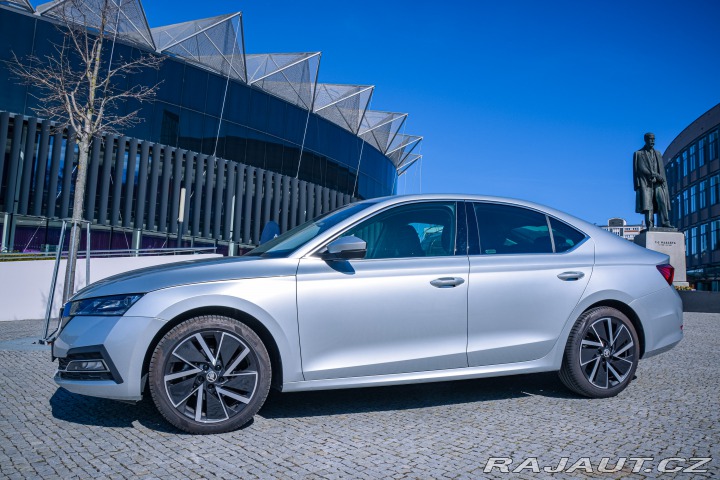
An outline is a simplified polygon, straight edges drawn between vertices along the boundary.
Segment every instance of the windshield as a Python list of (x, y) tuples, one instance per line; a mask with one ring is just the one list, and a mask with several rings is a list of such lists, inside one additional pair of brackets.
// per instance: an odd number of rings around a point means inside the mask
[(366, 202), (349, 204), (296, 227), (248, 252), (246, 256), (279, 257), (284, 257), (290, 254), (327, 230), (353, 215), (377, 203), (377, 201)]

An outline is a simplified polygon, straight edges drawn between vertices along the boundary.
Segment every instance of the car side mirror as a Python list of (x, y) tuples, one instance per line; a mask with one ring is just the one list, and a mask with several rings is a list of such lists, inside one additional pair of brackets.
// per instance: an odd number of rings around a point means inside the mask
[(365, 257), (367, 250), (367, 246), (365, 241), (355, 236), (346, 236), (336, 239), (329, 244), (328, 243), (326, 251), (323, 254), (323, 259), (328, 260), (338, 260), (361, 259)]

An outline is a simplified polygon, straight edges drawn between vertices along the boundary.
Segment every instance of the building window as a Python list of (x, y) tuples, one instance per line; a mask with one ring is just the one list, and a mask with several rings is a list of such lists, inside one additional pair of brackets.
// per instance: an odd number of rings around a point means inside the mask
[(718, 130), (711, 132), (708, 136), (708, 161), (714, 160), (718, 158)]
[(710, 177), (710, 205), (714, 205), (717, 204), (720, 197), (720, 174)]
[(702, 166), (705, 165), (706, 149), (706, 143), (705, 138), (701, 138), (698, 143), (698, 166)]
[(672, 211), (676, 212), (676, 220), (679, 220), (678, 221), (683, 218), (681, 196), (682, 195), (678, 194), (675, 199), (675, 204)]
[(679, 160), (677, 157), (670, 163), (669, 167), (670, 179), (671, 177), (670, 183), (673, 184), (677, 183), (677, 182), (679, 178)]
[(707, 236), (708, 230), (708, 224), (702, 224), (700, 227), (700, 255), (707, 253), (708, 249), (708, 240)]
[(720, 220), (715, 220), (711, 222), (710, 237), (710, 250), (715, 251), (720, 250)]
[(690, 212), (693, 213), (697, 211), (697, 203), (696, 199), (697, 195), (697, 187), (698, 186), (694, 185), (690, 188)]
[(668, 167), (668, 171), (670, 183), (673, 184), (676, 182), (676, 177), (677, 173), (676, 166), (677, 160), (673, 159), (670, 163)]
[(707, 207), (707, 180), (704, 180), (699, 183), (699, 209), (703, 209)]
[(677, 182), (677, 158), (670, 163), (670, 178), (672, 178), (671, 182), (674, 184)]
[(689, 214), (689, 204), (688, 191), (686, 190), (682, 192), (683, 200), (683, 206), (682, 211), (683, 209), (683, 215), (686, 216)]
[(682, 154), (682, 163), (683, 177), (686, 177), (688, 174), (688, 172), (687, 151), (683, 151)]
[(694, 171), (696, 168), (696, 147), (695, 145), (691, 145), (689, 149), (689, 153), (690, 171)]
[(689, 231), (688, 239), (689, 243), (689, 247), (688, 254), (693, 257), (697, 257), (697, 227), (692, 227)]

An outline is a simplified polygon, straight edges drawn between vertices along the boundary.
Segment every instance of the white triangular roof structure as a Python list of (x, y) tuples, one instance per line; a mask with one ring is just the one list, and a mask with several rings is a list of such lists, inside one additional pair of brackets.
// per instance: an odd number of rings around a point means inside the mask
[[(121, 40), (155, 50), (155, 46), (145, 14), (140, 0), (109, 0), (107, 5), (110, 10), (108, 14), (110, 21), (106, 23), (106, 34), (111, 35), (117, 35)], [(37, 7), (37, 13), (43, 16), (68, 22), (88, 28), (98, 30), (101, 25), (101, 18), (100, 14), (105, 4), (105, 0), (56, 0)]]
[(242, 17), (241, 12), (197, 20), (166, 26), (153, 28), (151, 32), (159, 51), (177, 56), (210, 69), (218, 73), (246, 82), (247, 78), (246, 73)]
[(312, 111), (316, 88), (321, 52), (307, 53), (255, 54), (246, 55), (246, 59), (248, 67), (248, 83), (286, 100), (291, 103)]
[(362, 120), (361, 128), (358, 134), (362, 135), (374, 129), (382, 126), (399, 118), (408, 115), (403, 113), (390, 112), (371, 110), (367, 110)]
[(28, 0), (2, 0), (1, 2), (0, 0), (0, 5), (5, 4), (15, 6), (26, 10), (34, 13), (34, 9)]
[(411, 166), (422, 158), (422, 154), (409, 154), (406, 158), (397, 169), (398, 176), (399, 176), (407, 172), (407, 171)]
[(371, 99), (374, 87), (357, 85), (327, 84), (320, 83), (317, 88), (314, 105), (315, 113), (357, 135), (362, 119)]
[(407, 118), (407, 114), (391, 112), (387, 112), (368, 110), (363, 118), (359, 134), (360, 137), (374, 146), (384, 154)]
[(418, 136), (397, 133), (395, 137), (385, 153), (389, 155), (399, 150), (404, 150), (408, 146), (422, 140), (422, 137)]
[(306, 59), (311, 55), (315, 55), (317, 53), (266, 53), (264, 54), (250, 54), (246, 55), (247, 68), (248, 72), (248, 83), (252, 84), (284, 68), (289, 67)]
[(34, 10), (29, 0), (0, 0), (0, 4), (11, 5), (51, 18), (85, 27), (97, 31), (101, 24), (100, 11), (105, 3), (114, 11), (107, 17), (114, 19), (106, 23), (106, 34), (118, 40), (179, 58), (263, 90), (326, 119), (358, 136), (384, 154), (401, 174), (422, 156), (411, 153), (423, 138), (399, 133), (407, 118), (407, 114), (372, 110), (368, 109), (374, 90), (374, 86), (317, 83), (321, 52), (245, 54), (242, 14), (238, 12), (150, 29), (140, 0), (54, 0), (39, 6)]
[(408, 157), (417, 146), (422, 139), (422, 137), (397, 133), (395, 140), (392, 145), (393, 145), (392, 149), (385, 153), (386, 157), (390, 159), (396, 169), (400, 169), (406, 162)]
[(226, 14), (208, 18), (195, 20), (181, 23), (151, 28), (151, 31), (158, 50), (161, 51), (172, 45), (180, 42), (198, 33), (207, 28), (211, 27), (227, 18), (233, 14)]

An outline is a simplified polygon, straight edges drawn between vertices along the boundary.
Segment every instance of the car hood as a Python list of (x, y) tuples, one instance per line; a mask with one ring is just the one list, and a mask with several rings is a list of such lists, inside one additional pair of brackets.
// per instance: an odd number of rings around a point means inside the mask
[(298, 260), (285, 258), (263, 258), (254, 256), (252, 257), (229, 257), (184, 261), (133, 270), (100, 280), (82, 289), (73, 296), (72, 300), (77, 300), (102, 296), (136, 293), (146, 293), (152, 291), (175, 286), (200, 283), (241, 279), (295, 275), (297, 271)]

